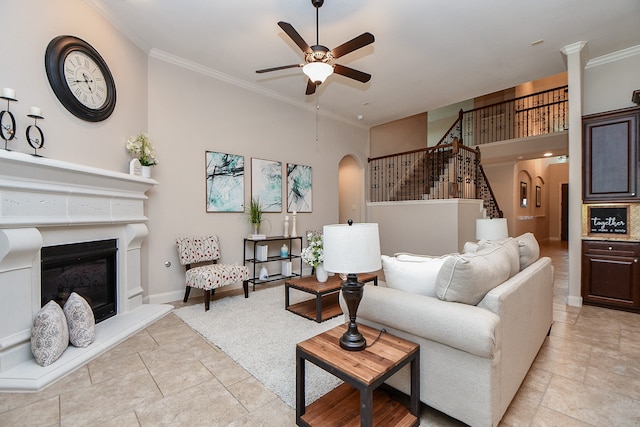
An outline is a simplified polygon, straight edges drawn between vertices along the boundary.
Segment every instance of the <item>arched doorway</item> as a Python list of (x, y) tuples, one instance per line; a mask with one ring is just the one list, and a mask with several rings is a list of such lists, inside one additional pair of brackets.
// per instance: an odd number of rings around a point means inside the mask
[(351, 155), (347, 155), (341, 159), (339, 166), (338, 188), (339, 194), (339, 223), (346, 223), (348, 219), (352, 219), (356, 222), (364, 222), (364, 168), (361, 162), (355, 157)]

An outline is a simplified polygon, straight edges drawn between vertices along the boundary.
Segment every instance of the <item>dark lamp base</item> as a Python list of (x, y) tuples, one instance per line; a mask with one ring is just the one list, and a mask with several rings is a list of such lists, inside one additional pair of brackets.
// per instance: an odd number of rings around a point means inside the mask
[(364, 284), (358, 281), (356, 274), (349, 273), (346, 280), (342, 284), (342, 294), (348, 308), (349, 320), (349, 325), (347, 330), (340, 339), (340, 347), (349, 351), (360, 351), (366, 348), (366, 340), (358, 330), (356, 322), (356, 315), (359, 304), (362, 298)]
[(343, 335), (340, 339), (340, 346), (344, 349), (350, 351), (360, 351), (366, 348), (366, 341), (364, 337), (359, 332), (356, 325), (355, 334), (350, 334), (348, 329)]

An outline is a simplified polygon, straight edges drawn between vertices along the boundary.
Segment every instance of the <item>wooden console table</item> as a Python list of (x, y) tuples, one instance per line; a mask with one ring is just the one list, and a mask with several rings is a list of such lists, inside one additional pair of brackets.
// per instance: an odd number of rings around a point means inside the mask
[[(348, 327), (344, 324), (297, 344), (296, 349), (296, 422), (298, 426), (355, 425), (354, 421), (359, 418), (361, 427), (369, 427), (373, 425), (398, 426), (418, 426), (420, 405), (419, 364), (419, 345), (383, 332), (375, 342), (380, 332), (363, 325), (357, 325), (369, 345), (363, 351), (346, 351), (339, 346), (339, 339)], [(305, 361), (309, 361), (346, 382), (306, 407), (305, 403)], [(411, 366), (411, 391), (409, 408), (394, 400), (384, 392), (377, 390), (386, 380), (407, 364)]]

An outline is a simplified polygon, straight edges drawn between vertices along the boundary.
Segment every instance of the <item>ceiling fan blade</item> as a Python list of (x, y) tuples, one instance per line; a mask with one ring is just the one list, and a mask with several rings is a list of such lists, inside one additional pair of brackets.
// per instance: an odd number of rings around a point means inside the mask
[(317, 85), (309, 79), (308, 80), (307, 86), (305, 94), (307, 95), (311, 95), (315, 93)]
[(338, 58), (372, 43), (375, 41), (374, 35), (368, 32), (366, 32), (356, 37), (351, 40), (346, 42), (332, 50), (331, 53), (334, 58)]
[(269, 68), (266, 69), (256, 70), (256, 73), (263, 73), (280, 70), (292, 68), (299, 68), (303, 66), (305, 64), (289, 64), (291, 65), (287, 65)]
[(277, 23), (282, 29), (300, 48), (304, 53), (311, 53), (312, 51), (310, 47), (297, 31), (294, 29), (292, 25), (286, 22), (281, 21)]
[(334, 73), (339, 74), (352, 79), (365, 83), (371, 79), (372, 75), (338, 64), (334, 64)]

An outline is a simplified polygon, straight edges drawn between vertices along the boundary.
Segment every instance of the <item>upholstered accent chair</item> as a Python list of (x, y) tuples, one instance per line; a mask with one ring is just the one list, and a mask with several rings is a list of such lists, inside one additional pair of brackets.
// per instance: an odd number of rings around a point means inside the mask
[(240, 265), (224, 264), (218, 264), (217, 261), (220, 257), (220, 249), (218, 236), (213, 235), (201, 237), (180, 237), (176, 239), (180, 261), (186, 270), (186, 288), (183, 302), (187, 302), (191, 288), (203, 289), (205, 294), (205, 311), (209, 311), (211, 298), (214, 294), (216, 289), (228, 285), (242, 281), (246, 287), (249, 276), (248, 268)]

